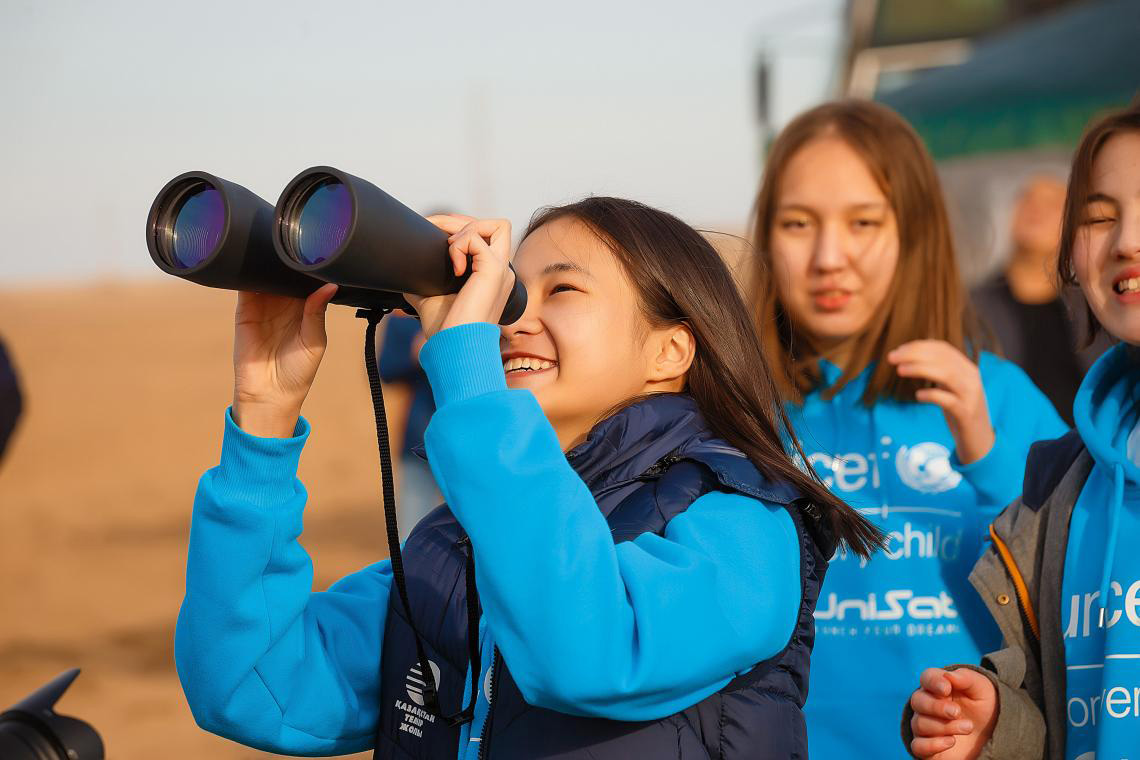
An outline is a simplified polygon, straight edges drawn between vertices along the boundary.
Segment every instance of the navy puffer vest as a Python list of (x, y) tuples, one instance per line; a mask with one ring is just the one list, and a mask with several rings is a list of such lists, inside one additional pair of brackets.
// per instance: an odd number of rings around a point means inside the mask
[[(711, 490), (736, 492), (785, 506), (793, 518), (800, 541), (802, 595), (797, 623), (786, 648), (694, 706), (656, 721), (626, 722), (574, 716), (527, 704), (500, 655), (480, 686), (493, 696), (481, 743), (481, 757), (506, 759), (541, 758), (612, 760), (807, 758), (807, 738), (802, 709), (807, 696), (810, 651), (814, 638), (813, 612), (834, 542), (815, 516), (818, 512), (787, 485), (767, 481), (741, 452), (712, 436), (691, 398), (679, 394), (657, 395), (627, 408), (599, 424), (567, 458), (590, 489), (612, 529), (614, 543), (631, 540), (646, 532), (663, 534), (669, 521)], [(408, 593), (427, 658), (438, 668), (439, 701), (445, 711), (459, 710), (468, 673), (466, 583), (467, 540), (463, 529), (444, 505), (424, 519), (410, 535), (403, 552)], [(381, 667), (382, 679), (376, 757), (395, 760), (449, 760), (458, 756), (459, 728), (449, 728), (438, 717), (421, 715), (419, 737), (399, 729), (410, 706), (406, 679), (418, 666), (413, 635), (397, 593), (390, 596)]]

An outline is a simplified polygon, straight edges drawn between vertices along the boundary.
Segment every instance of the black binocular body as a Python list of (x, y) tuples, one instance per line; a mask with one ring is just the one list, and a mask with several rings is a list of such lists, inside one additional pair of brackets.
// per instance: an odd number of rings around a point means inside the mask
[[(453, 271), (445, 232), (376, 186), (332, 167), (320, 166), (303, 171), (289, 183), (274, 206), (242, 186), (202, 171), (185, 172), (166, 184), (153, 202), (147, 220), (147, 245), (154, 263), (163, 271), (202, 285), (233, 290), (245, 290), (303, 298), (327, 282), (339, 284), (333, 303), (368, 309), (411, 309), (403, 293), (427, 296), (457, 293), (469, 274), (457, 278)], [(526, 291), (517, 280), (499, 323), (515, 322), (526, 308)]]

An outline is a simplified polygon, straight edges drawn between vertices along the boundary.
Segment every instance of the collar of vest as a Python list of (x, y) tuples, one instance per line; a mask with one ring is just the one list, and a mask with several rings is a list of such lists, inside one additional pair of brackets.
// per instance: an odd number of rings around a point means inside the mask
[(622, 409), (596, 425), (587, 436), (586, 440), (567, 453), (567, 459), (592, 492), (596, 494), (615, 485), (662, 473), (670, 465), (681, 460), (697, 461), (709, 468), (725, 487), (771, 502), (786, 504), (798, 497), (799, 493), (786, 484), (771, 482), (761, 474), (743, 452), (714, 436), (691, 396), (679, 393), (659, 393), (645, 398)]

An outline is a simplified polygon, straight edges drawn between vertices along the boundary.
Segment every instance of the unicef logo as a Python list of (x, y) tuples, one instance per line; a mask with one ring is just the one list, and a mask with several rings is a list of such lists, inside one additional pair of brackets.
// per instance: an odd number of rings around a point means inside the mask
[[(405, 683), (407, 692), (410, 700), (421, 707), (425, 704), (423, 693), (426, 684), (423, 679), (420, 664), (416, 663), (409, 671)], [(438, 691), (440, 683), (440, 669), (435, 663), (429, 660), (428, 664), (432, 672), (434, 682)]]
[(955, 488), (961, 481), (962, 477), (950, 464), (950, 451), (944, 446), (935, 442), (924, 442), (911, 447), (902, 446), (896, 454), (896, 467), (899, 477), (907, 486), (925, 493), (940, 493)]

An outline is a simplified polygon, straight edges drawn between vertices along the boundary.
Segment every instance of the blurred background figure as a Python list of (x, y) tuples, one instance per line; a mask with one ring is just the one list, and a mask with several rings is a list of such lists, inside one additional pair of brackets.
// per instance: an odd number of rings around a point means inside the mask
[(1060, 177), (1042, 174), (1033, 177), (1024, 185), (1015, 202), (1010, 233), (1009, 259), (1002, 270), (974, 289), (972, 296), (977, 312), (992, 330), (1003, 355), (1018, 364), (1047, 396), (1067, 423), (1072, 425), (1072, 403), (1083, 374), (1107, 346), (1104, 337), (1084, 347), (1088, 333), (1087, 313), (1079, 292), (1071, 289), (1062, 294), (1056, 276), (1056, 260), (1066, 186)]
[(406, 414), (400, 419), (389, 419), (389, 427), (400, 426), (402, 431), (397, 478), (397, 504), (401, 542), (405, 540), (412, 529), (427, 513), (442, 503), (443, 499), (429, 466), (422, 454), (424, 434), (435, 408), (432, 392), (426, 376), (419, 363), (418, 356), (424, 341), (418, 318), (393, 314), (383, 320), (384, 329), (379, 359), (379, 369), (382, 383), (405, 386), (410, 396)]
[(22, 410), (22, 397), (13, 361), (8, 352), (2, 339), (0, 339), (0, 460), (1, 462), (9, 441), (14, 431)]

